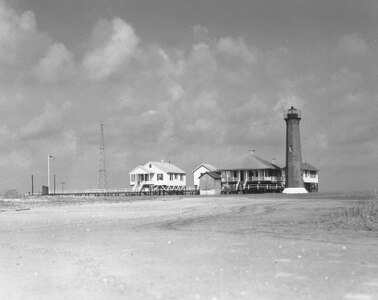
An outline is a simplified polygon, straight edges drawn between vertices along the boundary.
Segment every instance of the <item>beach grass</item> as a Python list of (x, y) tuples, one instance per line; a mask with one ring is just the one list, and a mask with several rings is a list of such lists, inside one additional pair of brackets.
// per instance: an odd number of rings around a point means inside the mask
[(359, 195), (355, 195), (349, 198), (355, 201), (351, 207), (340, 208), (326, 216), (326, 217), (322, 219), (322, 223), (326, 223), (330, 228), (341, 228), (359, 230), (378, 230), (378, 201), (377, 194), (378, 193), (374, 192), (369, 194), (368, 197), (366, 193)]

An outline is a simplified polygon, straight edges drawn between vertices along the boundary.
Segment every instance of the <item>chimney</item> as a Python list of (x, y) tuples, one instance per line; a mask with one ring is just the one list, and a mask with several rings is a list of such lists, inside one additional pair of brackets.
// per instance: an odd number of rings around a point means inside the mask
[(250, 149), (249, 152), (251, 155), (255, 155), (255, 149)]
[(276, 164), (276, 158), (274, 156), (271, 161), (272, 164)]

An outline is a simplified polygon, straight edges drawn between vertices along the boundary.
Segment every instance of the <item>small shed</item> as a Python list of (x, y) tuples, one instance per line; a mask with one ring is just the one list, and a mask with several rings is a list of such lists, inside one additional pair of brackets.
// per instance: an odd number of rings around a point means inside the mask
[(203, 163), (193, 170), (193, 177), (194, 181), (193, 182), (196, 190), (199, 190), (200, 188), (200, 179), (199, 179), (204, 173), (208, 172), (217, 171), (217, 167), (211, 164), (207, 163)]
[(221, 172), (211, 171), (210, 172), (206, 172), (200, 176), (199, 181), (200, 179), (200, 195), (220, 195), (221, 193)]

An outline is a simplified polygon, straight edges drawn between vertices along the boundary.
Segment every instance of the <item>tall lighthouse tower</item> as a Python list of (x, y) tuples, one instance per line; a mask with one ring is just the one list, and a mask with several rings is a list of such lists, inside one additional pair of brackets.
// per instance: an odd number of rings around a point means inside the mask
[(284, 114), (284, 118), (286, 122), (286, 166), (285, 171), (286, 175), (286, 181), (285, 188), (283, 193), (292, 194), (308, 193), (304, 186), (301, 167), (302, 163), (301, 149), (300, 134), (299, 123), (301, 119), (301, 111), (297, 109), (292, 106), (290, 109), (286, 110)]

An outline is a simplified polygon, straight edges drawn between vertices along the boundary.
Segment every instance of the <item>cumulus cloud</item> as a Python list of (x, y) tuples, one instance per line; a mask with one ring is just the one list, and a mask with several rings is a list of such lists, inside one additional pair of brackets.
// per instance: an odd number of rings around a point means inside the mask
[[(294, 105), (301, 101), (297, 95), (288, 91), (290, 87), (284, 86), (285, 94), (276, 89), (278, 85), (274, 86), (275, 92), (270, 91), (271, 86), (266, 86), (270, 94), (264, 92), (264, 85), (253, 86), (250, 81), (250, 64), (245, 64), (242, 71), (239, 64), (223, 63), (227, 56), (236, 56), (238, 60), (252, 62), (251, 52), (243, 52), (247, 47), (241, 38), (235, 39), (230, 37), (231, 41), (239, 42), (237, 51), (225, 52), (221, 55), (216, 42), (209, 39), (205, 42), (195, 43), (186, 56), (184, 51), (159, 47), (150, 47), (143, 50), (143, 63), (135, 71), (138, 75), (136, 80), (120, 93), (112, 121), (120, 127), (128, 128), (128, 136), (134, 143), (142, 138), (151, 141), (159, 141), (163, 148), (180, 145), (207, 144), (224, 144), (238, 142), (246, 145), (251, 138), (267, 141), (276, 128), (269, 124), (275, 122), (268, 118), (262, 117), (267, 109), (272, 109), (273, 93), (279, 94), (278, 99), (285, 98), (286, 102), (281, 104), (279, 115), (281, 122), (282, 110), (288, 108), (287, 103)], [(230, 73), (236, 74), (233, 81), (228, 79)], [(117, 111), (122, 113), (117, 117)], [(126, 121), (125, 115), (129, 116)]]
[[(158, 54), (159, 58), (159, 60), (162, 60), (161, 69), (161, 71), (165, 74), (169, 75), (171, 77), (176, 78), (182, 75), (186, 71), (187, 63), (184, 56), (180, 51), (176, 51), (175, 55), (169, 55), (166, 51), (161, 48), (159, 48), (155, 50)], [(175, 56), (175, 58), (171, 57)]]
[[(361, 105), (366, 102), (366, 98), (362, 93), (362, 88), (364, 81), (364, 77), (360, 72), (352, 71), (347, 68), (341, 68), (334, 73), (329, 77), (328, 84), (320, 88), (318, 92), (328, 105), (328, 109), (333, 109), (337, 111), (343, 110), (344, 112), (350, 108), (356, 109), (356, 105)], [(329, 101), (330, 98), (333, 101)]]
[(64, 44), (58, 43), (54, 43), (48, 50), (46, 54), (38, 63), (34, 68), (33, 72), (40, 81), (47, 82), (55, 82), (64, 79), (70, 78), (75, 72), (75, 67), (73, 59), (73, 54), (69, 51), (67, 49)]
[(215, 114), (218, 109), (218, 105), (219, 97), (218, 93), (214, 90), (202, 90), (196, 99), (196, 102), (194, 103), (194, 107), (197, 112), (197, 114), (202, 114), (203, 116), (208, 115)]
[(178, 84), (174, 82), (171, 81), (167, 83), (168, 85), (168, 92), (171, 97), (173, 100), (177, 100), (183, 98), (185, 94), (185, 93), (182, 87)]
[(111, 21), (103, 21), (98, 24), (93, 34), (92, 39), (95, 45), (95, 48), (84, 56), (83, 67), (85, 74), (88, 78), (96, 81), (105, 79), (110, 75), (115, 73), (135, 55), (139, 41), (138, 37), (135, 33), (133, 27), (120, 18), (116, 18)]
[(34, 13), (30, 11), (19, 13), (4, 2), (0, 0), (0, 64), (12, 65), (21, 64), (26, 64), (30, 63), (39, 56), (41, 52), (48, 43), (48, 38), (37, 30), (36, 20)]
[(363, 77), (361, 73), (352, 71), (347, 68), (343, 67), (335, 72), (335, 73), (331, 75), (330, 85), (332, 88), (332, 90), (339, 91), (347, 91), (351, 89), (353, 89), (360, 85), (363, 80)]
[(216, 46), (219, 52), (224, 53), (228, 55), (240, 58), (246, 62), (246, 63), (251, 64), (255, 63), (257, 60), (256, 54), (253, 53), (248, 47), (242, 38), (235, 39), (231, 37), (225, 37), (220, 39)]
[[(161, 76), (165, 87), (167, 92), (172, 100), (178, 100), (184, 97), (185, 93), (183, 86), (179, 82), (180, 78), (184, 73), (186, 68), (186, 64), (181, 54), (176, 55), (174, 60), (168, 52), (161, 48), (151, 47), (149, 55), (151, 55), (150, 60), (154, 60), (154, 64), (156, 64), (156, 76)], [(149, 70), (150, 73), (153, 70)]]
[[(2, 125), (0, 128), (0, 138), (3, 144), (7, 145), (11, 144), (15, 137), (6, 125)], [(3, 146), (3, 148), (2, 151), (4, 148)]]
[(356, 34), (348, 34), (350, 35), (345, 35), (340, 38), (338, 42), (337, 47), (336, 49), (338, 54), (345, 55), (352, 57), (363, 57), (369, 54), (369, 48), (366, 42), (363, 38)]
[(218, 69), (218, 63), (212, 50), (210, 46), (206, 44), (197, 44), (193, 46), (190, 55), (187, 60), (187, 75), (189, 75), (188, 80), (192, 80), (192, 83), (197, 84), (207, 85), (211, 84)]
[(194, 38), (197, 43), (209, 43), (210, 41), (208, 29), (206, 27), (202, 26), (199, 24), (197, 24), (197, 25), (193, 27), (193, 34)]
[(62, 124), (64, 117), (65, 113), (72, 107), (72, 103), (68, 101), (59, 107), (50, 103), (46, 103), (42, 114), (30, 120), (28, 124), (20, 128), (20, 137), (23, 139), (42, 139), (47, 138), (53, 135), (58, 132), (62, 129)]
[(282, 116), (282, 113), (287, 109), (293, 106), (300, 109), (304, 106), (305, 103), (304, 100), (294, 93), (290, 91), (286, 91), (278, 94), (278, 100), (273, 109), (277, 114)]

